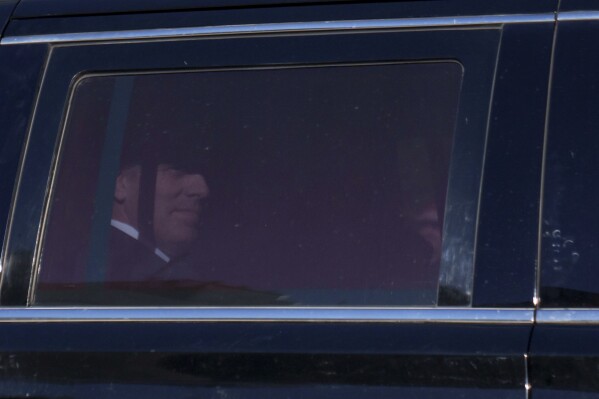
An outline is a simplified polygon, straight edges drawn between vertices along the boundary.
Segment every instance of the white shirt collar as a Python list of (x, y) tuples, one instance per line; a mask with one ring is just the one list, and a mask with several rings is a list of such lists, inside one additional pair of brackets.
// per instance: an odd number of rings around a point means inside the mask
[[(112, 218), (110, 224), (115, 228), (121, 231), (136, 240), (140, 239), (139, 238), (139, 231), (132, 226), (123, 222), (113, 219)], [(154, 251), (155, 255), (156, 255), (166, 262), (170, 262), (170, 257), (161, 250), (159, 248), (155, 248)]]
[(155, 254), (163, 260), (168, 263), (170, 261), (170, 257), (167, 255), (162, 251), (158, 248), (155, 248), (154, 251)]
[(130, 225), (120, 221), (113, 219), (112, 218), (110, 224), (114, 227), (131, 237), (137, 240), (139, 239), (139, 232), (137, 229)]

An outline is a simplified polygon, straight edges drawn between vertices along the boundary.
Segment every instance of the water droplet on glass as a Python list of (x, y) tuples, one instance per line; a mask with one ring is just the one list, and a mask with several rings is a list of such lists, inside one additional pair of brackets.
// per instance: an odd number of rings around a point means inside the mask
[(561, 236), (561, 231), (558, 229), (557, 229), (552, 232), (552, 236), (555, 238), (560, 238)]
[(580, 257), (580, 254), (578, 252), (574, 251), (571, 255), (572, 263), (577, 263)]

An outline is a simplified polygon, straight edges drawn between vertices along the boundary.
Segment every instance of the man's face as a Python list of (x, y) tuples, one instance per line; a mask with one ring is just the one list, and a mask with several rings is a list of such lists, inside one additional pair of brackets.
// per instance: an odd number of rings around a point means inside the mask
[[(209, 189), (204, 177), (200, 173), (183, 171), (168, 164), (159, 164), (157, 170), (153, 220), (156, 246), (171, 256), (178, 256), (186, 253), (198, 236), (198, 226), (201, 209), (201, 201), (209, 196)], [(121, 212), (116, 212), (115, 218), (138, 228), (138, 199), (144, 201), (139, 192), (141, 172), (139, 165), (120, 172), (117, 182), (117, 187), (115, 195), (116, 205)]]
[(163, 250), (168, 254), (177, 255), (186, 252), (197, 238), (198, 232), (198, 226), (201, 209), (201, 201), (209, 196), (209, 189), (204, 177), (200, 173), (182, 171), (168, 164), (160, 164), (157, 169), (156, 189), (154, 203), (154, 231), (157, 247)]

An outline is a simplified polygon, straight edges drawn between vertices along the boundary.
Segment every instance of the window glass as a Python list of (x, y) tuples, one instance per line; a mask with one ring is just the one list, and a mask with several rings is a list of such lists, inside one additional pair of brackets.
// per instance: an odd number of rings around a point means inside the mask
[(456, 62), (264, 68), (83, 77), (74, 88), (55, 177), (35, 294), (34, 304), (253, 306), (393, 306), (436, 304), (441, 254), (442, 228), (451, 152), (463, 68)]

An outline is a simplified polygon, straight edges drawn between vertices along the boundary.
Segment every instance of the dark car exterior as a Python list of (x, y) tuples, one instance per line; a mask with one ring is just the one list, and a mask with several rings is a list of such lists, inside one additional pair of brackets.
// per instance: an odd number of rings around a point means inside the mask
[[(599, 237), (596, 227), (599, 72), (599, 2), (590, 0), (412, 1), (300, 1), (257, 0), (148, 2), (23, 0), (0, 2), (0, 166), (0, 222), (3, 241), (0, 298), (0, 397), (97, 398), (113, 397), (354, 398), (537, 398), (598, 397), (597, 358)], [(179, 226), (199, 225), (199, 239), (174, 272), (158, 263), (149, 278), (143, 261), (138, 275), (111, 272), (111, 244), (120, 177), (128, 170), (142, 171), (135, 194), (151, 201), (136, 200), (135, 214), (149, 224), (135, 224), (136, 241), (150, 240), (152, 250), (161, 248), (157, 209), (164, 164), (181, 180), (194, 175), (198, 208), (176, 209)], [(174, 252), (160, 253), (172, 267)]]

